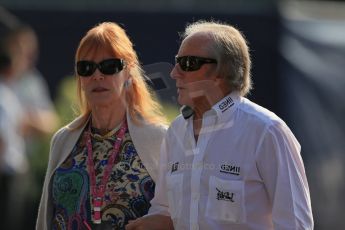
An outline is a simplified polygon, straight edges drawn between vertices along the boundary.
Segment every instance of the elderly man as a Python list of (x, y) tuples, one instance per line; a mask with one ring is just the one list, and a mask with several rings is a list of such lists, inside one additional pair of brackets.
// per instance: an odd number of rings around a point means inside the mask
[(300, 145), (287, 125), (273, 113), (245, 98), (251, 87), (250, 69), (251, 63), (247, 44), (242, 34), (230, 25), (212, 22), (200, 21), (187, 26), (176, 59), (176, 64), (170, 75), (176, 81), (179, 103), (192, 109), (182, 111), (183, 116), (179, 116), (172, 122), (162, 146), (160, 176), (156, 186), (155, 196), (151, 203), (149, 215), (132, 222), (127, 226), (127, 230), (134, 229), (227, 229), (313, 229), (313, 219), (308, 184), (302, 159), (300, 153)]

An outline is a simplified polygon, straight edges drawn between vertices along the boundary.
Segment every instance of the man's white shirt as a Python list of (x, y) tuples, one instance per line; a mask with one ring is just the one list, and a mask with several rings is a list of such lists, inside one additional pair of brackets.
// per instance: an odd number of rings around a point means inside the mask
[(264, 230), (273, 229), (313, 229), (313, 221), (308, 184), (302, 159), (300, 155), (300, 145), (286, 124), (273, 113), (240, 96), (238, 92), (233, 92), (220, 101), (204, 114), (202, 122), (202, 127), (196, 143), (193, 131), (193, 117), (185, 120), (182, 116), (177, 117), (171, 125), (163, 142), (161, 153), (160, 175), (156, 185), (155, 197), (151, 202), (150, 214), (159, 214), (170, 215), (174, 223), (174, 227), (179, 230), (186, 229), (260, 229)]

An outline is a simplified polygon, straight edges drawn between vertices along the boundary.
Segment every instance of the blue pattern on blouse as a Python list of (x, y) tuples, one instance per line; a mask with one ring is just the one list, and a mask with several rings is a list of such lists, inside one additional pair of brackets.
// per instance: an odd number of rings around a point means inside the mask
[[(104, 229), (123, 229), (130, 219), (132, 220), (147, 214), (150, 205), (149, 201), (153, 198), (155, 185), (154, 182), (148, 173), (137, 153), (128, 131), (126, 133), (107, 185), (103, 205), (101, 209), (102, 221), (102, 226), (93, 225), (91, 218), (90, 188), (87, 164), (86, 132), (85, 129), (70, 155), (60, 167), (55, 172), (53, 176), (52, 193), (54, 207), (53, 224), (52, 229), (86, 229), (87, 224), (93, 229), (99, 228)], [(101, 180), (105, 166), (106, 166), (109, 153), (112, 151), (116, 133), (112, 136), (104, 140), (92, 138), (93, 154), (97, 184)]]

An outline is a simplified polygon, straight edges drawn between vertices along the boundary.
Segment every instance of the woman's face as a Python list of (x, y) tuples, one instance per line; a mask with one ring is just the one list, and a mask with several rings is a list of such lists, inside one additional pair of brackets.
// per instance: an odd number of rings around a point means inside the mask
[[(117, 107), (125, 104), (125, 91), (124, 84), (128, 77), (127, 71), (125, 68), (121, 71), (117, 73), (110, 75), (105, 74), (101, 73), (97, 67), (95, 71), (91, 76), (86, 77), (80, 76), (81, 87), (85, 95), (87, 102), (91, 108), (91, 109), (99, 107)], [(88, 54), (80, 60), (96, 62), (98, 64), (103, 61), (109, 59), (116, 58), (109, 52), (100, 49), (93, 53)]]

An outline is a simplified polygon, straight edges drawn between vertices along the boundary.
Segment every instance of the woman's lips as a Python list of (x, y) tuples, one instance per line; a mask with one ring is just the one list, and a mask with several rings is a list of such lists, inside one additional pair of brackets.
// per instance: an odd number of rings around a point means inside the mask
[(92, 92), (101, 92), (108, 91), (108, 89), (101, 87), (97, 87), (93, 89)]

